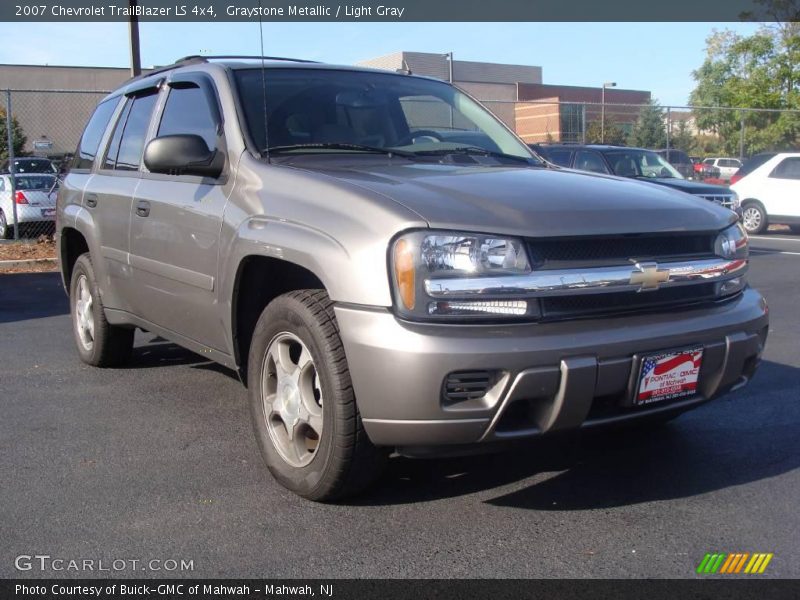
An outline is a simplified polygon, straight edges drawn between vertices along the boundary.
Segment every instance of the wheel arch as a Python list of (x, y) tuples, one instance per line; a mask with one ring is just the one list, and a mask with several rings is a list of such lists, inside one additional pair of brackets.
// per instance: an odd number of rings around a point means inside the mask
[(243, 257), (237, 265), (231, 300), (231, 336), (235, 362), (239, 369), (242, 381), (246, 383), (247, 360), (255, 326), (262, 312), (272, 300), (285, 293), (302, 289), (327, 289), (321, 278), (308, 268), (297, 263), (275, 257), (258, 254), (250, 254)]

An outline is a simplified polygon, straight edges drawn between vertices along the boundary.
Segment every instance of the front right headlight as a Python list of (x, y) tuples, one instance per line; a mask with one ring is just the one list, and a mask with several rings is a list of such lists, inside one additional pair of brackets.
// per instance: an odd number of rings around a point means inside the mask
[(401, 316), (417, 320), (486, 320), (533, 317), (539, 317), (538, 301), (514, 297), (513, 292), (500, 298), (479, 293), (460, 298), (458, 293), (446, 300), (432, 298), (428, 290), (435, 288), (437, 280), (452, 279), (487, 280), (499, 278), (506, 287), (513, 289), (515, 277), (531, 273), (531, 268), (523, 242), (519, 239), (496, 235), (426, 230), (405, 233), (394, 242), (391, 255), (396, 305)]

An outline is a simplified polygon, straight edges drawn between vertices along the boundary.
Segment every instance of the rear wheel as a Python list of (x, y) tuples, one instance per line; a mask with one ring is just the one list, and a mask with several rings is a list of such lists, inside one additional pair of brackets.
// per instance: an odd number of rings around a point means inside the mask
[(84, 253), (77, 260), (73, 269), (70, 288), (70, 304), (74, 335), (79, 354), (82, 361), (93, 366), (106, 367), (121, 365), (128, 360), (132, 352), (134, 333), (133, 329), (120, 327), (109, 324), (106, 318), (89, 253)]
[(248, 360), (248, 383), (251, 412), (255, 434), (263, 457), (271, 473), (283, 486), (304, 497), (318, 501), (330, 501), (360, 492), (378, 478), (386, 462), (387, 452), (372, 445), (363, 428), (355, 397), (332, 303), (324, 290), (300, 290), (279, 296), (266, 307), (255, 328)]
[(755, 202), (745, 203), (743, 208), (742, 219), (742, 223), (748, 234), (759, 234), (766, 230), (768, 225), (767, 214), (761, 205)]
[(13, 238), (13, 227), (9, 226), (4, 212), (0, 209), (0, 239), (4, 239), (8, 240)]

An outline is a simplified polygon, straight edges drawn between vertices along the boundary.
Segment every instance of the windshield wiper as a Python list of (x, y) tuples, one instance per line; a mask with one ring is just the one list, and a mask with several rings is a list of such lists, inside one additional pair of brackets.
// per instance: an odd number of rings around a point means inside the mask
[(326, 150), (343, 150), (357, 152), (376, 153), (406, 157), (413, 157), (414, 153), (398, 150), (351, 143), (325, 142), (311, 143), (274, 146), (267, 149), (268, 153), (278, 153), (307, 150), (315, 150), (319, 149)]
[(420, 156), (434, 156), (454, 154), (479, 155), (512, 160), (534, 166), (538, 166), (539, 162), (532, 158), (528, 158), (516, 155), (499, 152), (476, 146), (462, 146), (457, 148), (426, 150), (413, 152), (413, 155)]

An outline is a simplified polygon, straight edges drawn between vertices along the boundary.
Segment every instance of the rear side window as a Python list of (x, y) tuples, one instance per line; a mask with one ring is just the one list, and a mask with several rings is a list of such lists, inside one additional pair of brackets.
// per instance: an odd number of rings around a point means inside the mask
[(580, 170), (598, 173), (609, 173), (602, 158), (598, 153), (590, 151), (578, 151), (576, 154), (574, 168)]
[(108, 150), (104, 167), (127, 171), (137, 171), (142, 157), (145, 142), (152, 114), (156, 103), (157, 93), (133, 97), (129, 102), (129, 106), (123, 112), (118, 122)]
[(782, 179), (791, 179), (796, 180), (800, 179), (800, 157), (790, 157), (784, 159), (771, 173), (770, 177)]
[(210, 150), (216, 149), (218, 125), (210, 107), (205, 92), (195, 85), (184, 87), (173, 87), (169, 93), (157, 135), (162, 136), (178, 134), (194, 134), (203, 138)]
[(560, 166), (569, 167), (571, 160), (572, 152), (568, 150), (547, 150), (546, 154), (548, 159), (552, 162)]
[(119, 102), (119, 98), (114, 98), (103, 102), (97, 106), (84, 131), (72, 164), (72, 168), (77, 169), (91, 169), (102, 138), (115, 109)]

